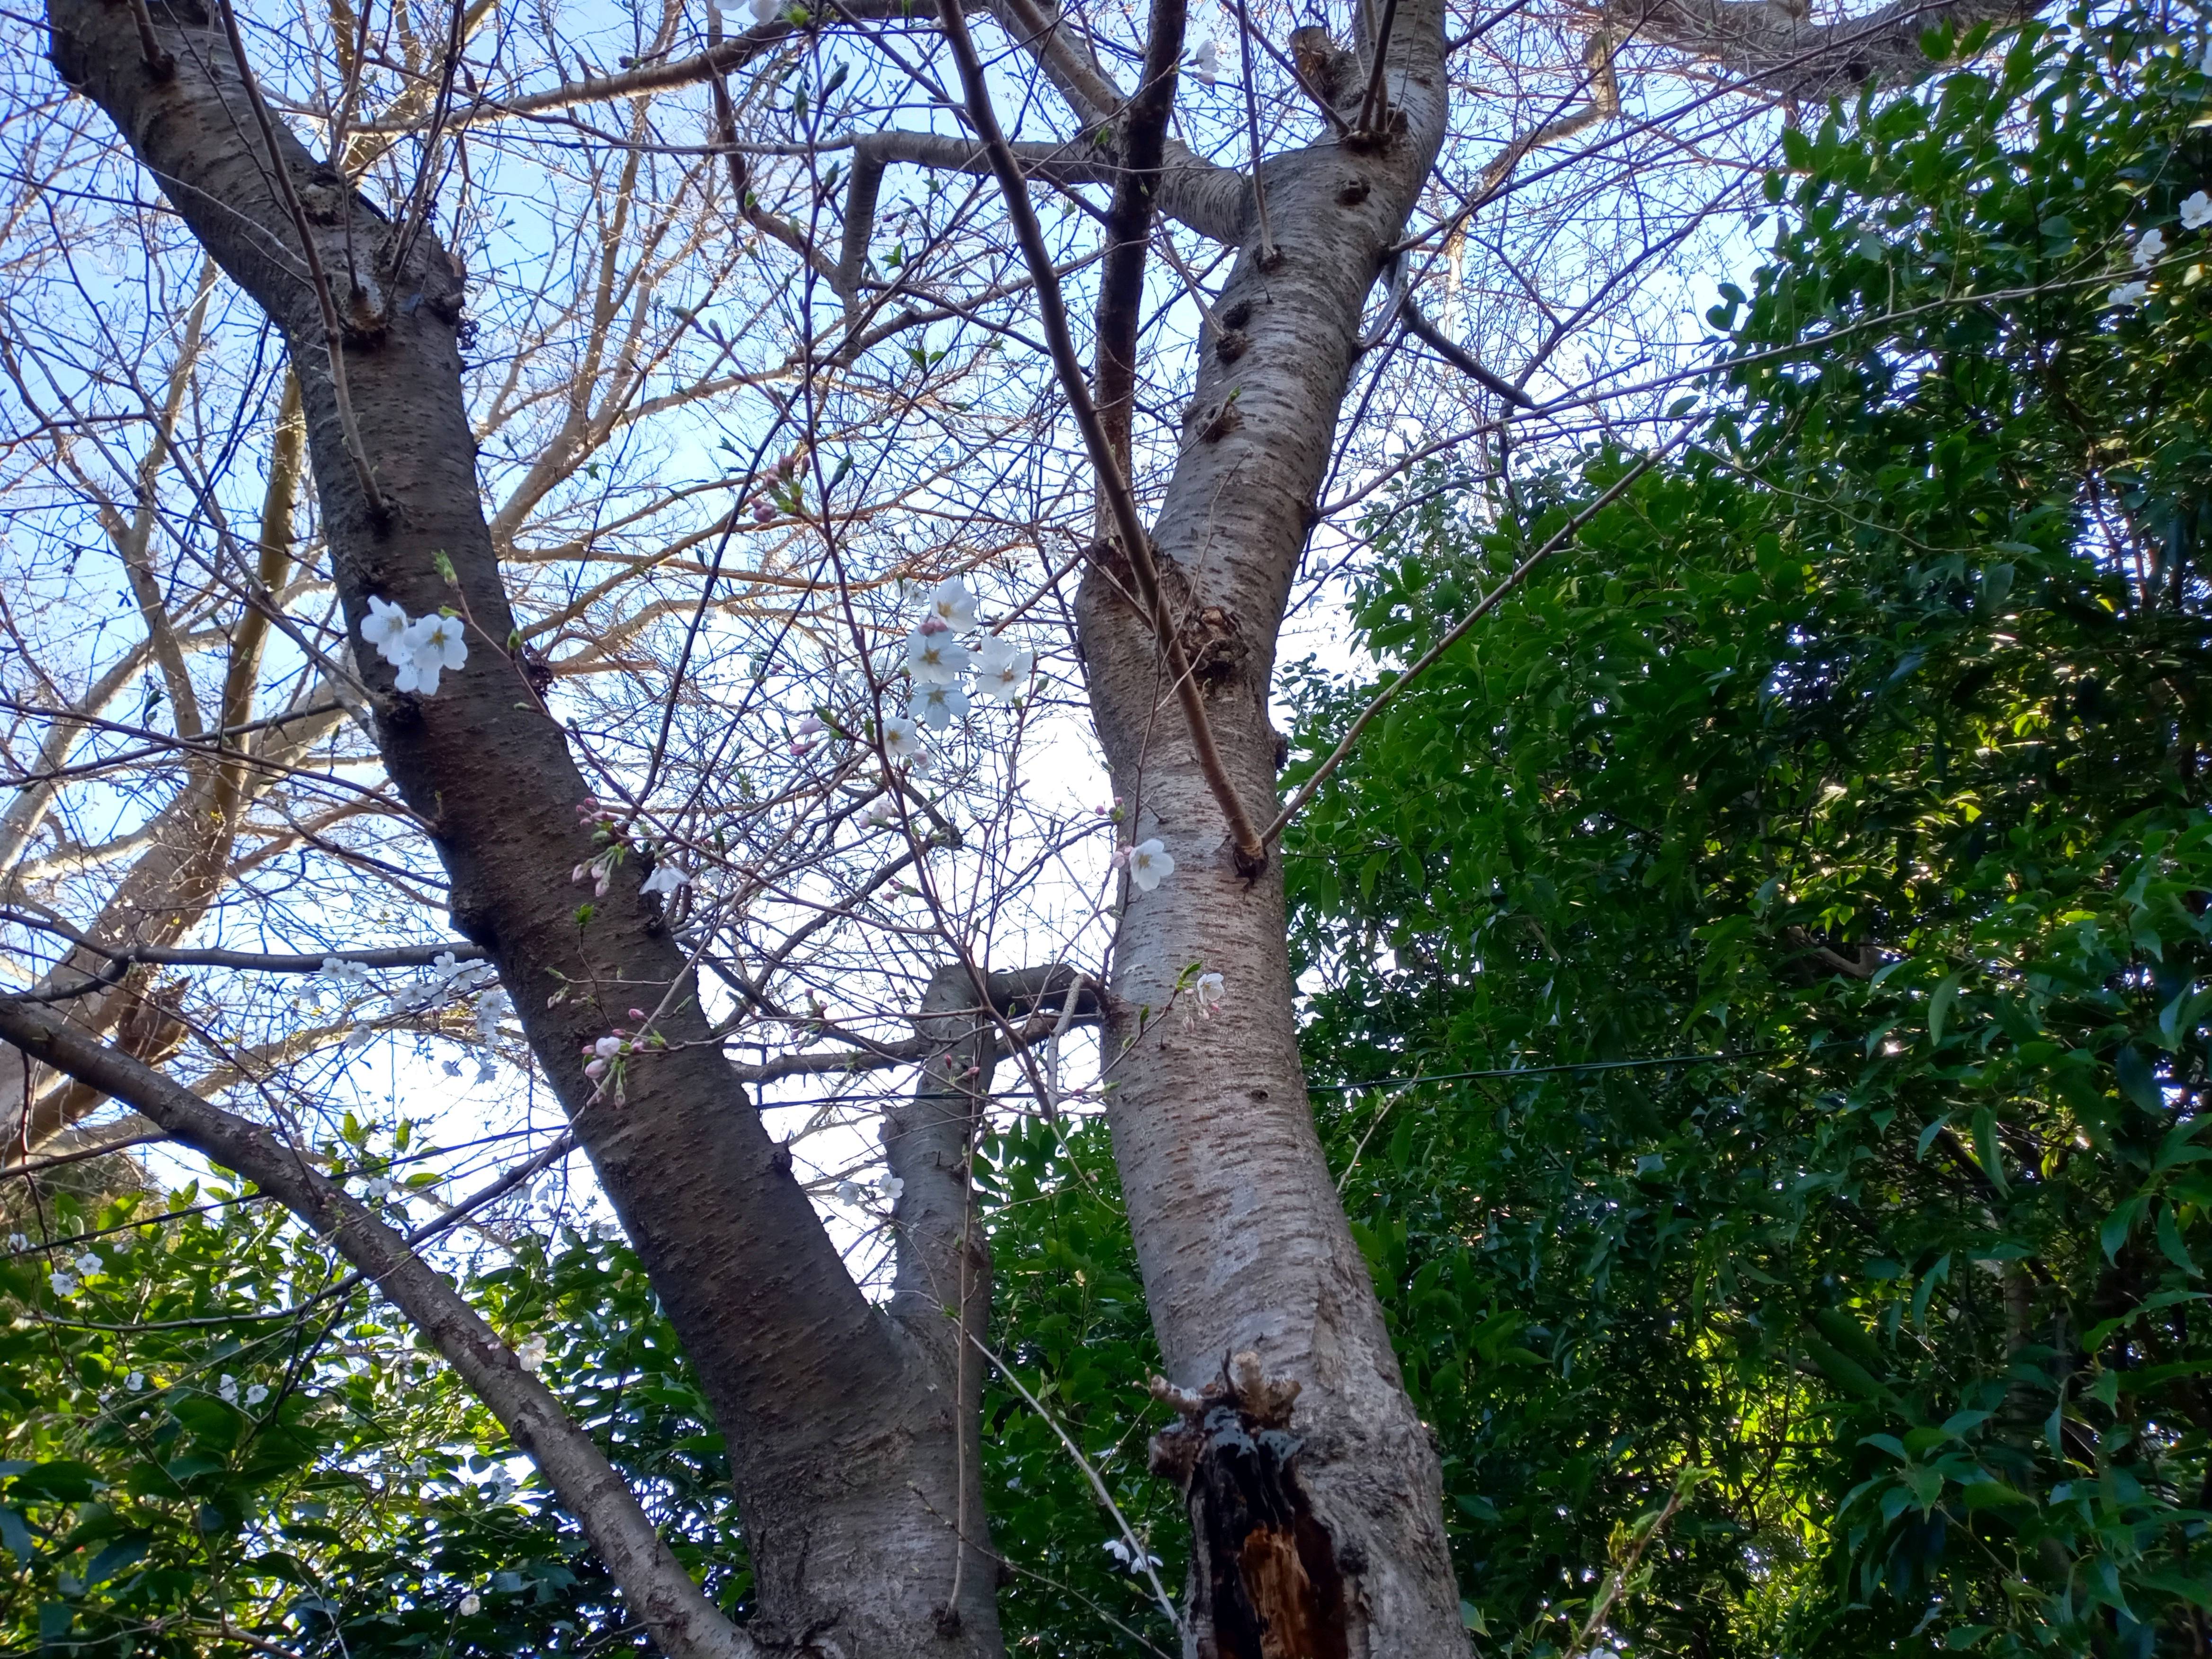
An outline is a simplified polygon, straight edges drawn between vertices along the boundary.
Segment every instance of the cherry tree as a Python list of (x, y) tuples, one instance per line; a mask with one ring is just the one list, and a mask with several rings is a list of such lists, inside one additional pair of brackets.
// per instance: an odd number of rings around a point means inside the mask
[[(1286, 7), (885, 0), (558, 13), (462, 3), (246, 16), (228, 0), (49, 0), (50, 71), (17, 70), (8, 367), (18, 427), (5, 479), (25, 531), (12, 587), (7, 922), (33, 971), (0, 1007), (12, 1161), (161, 1135), (251, 1179), (376, 1280), (535, 1459), (667, 1653), (993, 1654), (1001, 1647), (975, 1408), (992, 1356), (989, 1265), (969, 1160), (991, 1111), (1105, 1112), (1175, 1418), (1152, 1455), (1188, 1498), (1193, 1566), (1175, 1614), (1193, 1654), (1345, 1656), (1466, 1651), (1436, 1467), (1313, 1127), (1300, 1065), (1276, 841), (1289, 818), (1270, 704), (1287, 617), (1358, 564), (1357, 517), (1426, 456), (1454, 450), (1511, 487), (1516, 462), (1605, 434), (1652, 440), (1694, 353), (1671, 321), (1682, 259), (1723, 244), (1775, 128), (1800, 107), (1925, 70), (1924, 33), (2014, 17), (2013, 0), (1905, 1), (1859, 15), (1750, 0), (1491, 6), (1380, 0), (1294, 24)], [(434, 1241), (514, 1186), (512, 1170), (411, 1232), (312, 1156), (337, 1067), (398, 1037), (473, 1051), (486, 1088), (550, 1091), (563, 1117), (527, 1167), (581, 1150), (683, 1340), (726, 1437), (759, 1601), (743, 1628), (712, 1606), (532, 1366), (434, 1271)], [(1095, 1029), (1096, 1084), (1062, 1076), (1061, 1039)], [(87, 571), (120, 580), (131, 625), (108, 629)], [(880, 1133), (882, 1170), (850, 1152), (856, 1121)], [(1076, 799), (1087, 739), (1109, 781)]]

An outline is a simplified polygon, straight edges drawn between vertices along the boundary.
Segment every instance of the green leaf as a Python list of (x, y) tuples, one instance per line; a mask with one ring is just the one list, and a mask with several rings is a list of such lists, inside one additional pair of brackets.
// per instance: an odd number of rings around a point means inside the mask
[(1940, 1046), (1949, 1012), (1957, 996), (1964, 976), (1963, 969), (1948, 975), (1942, 981), (1929, 997), (1927, 1020), (1931, 1043)]
[(2005, 1172), (2001, 1147), (1996, 1135), (1994, 1109), (1983, 1105), (1974, 1114), (1973, 1128), (1977, 1159), (1985, 1175), (2001, 1194), (2009, 1195), (2010, 1187)]
[(2170, 1202), (2159, 1205), (2155, 1226), (2155, 1237), (2161, 1250), (2168, 1259), (2191, 1278), (2197, 1279), (2203, 1276), (2186, 1248), (2177, 1221), (2175, 1206)]
[(137, 1533), (117, 1540), (106, 1547), (88, 1563), (82, 1579), (88, 1589), (104, 1583), (121, 1571), (143, 1559), (150, 1547), (151, 1540), (149, 1534)]
[(27, 1565), (36, 1551), (35, 1541), (22, 1516), (11, 1508), (0, 1505), (0, 1546), (4, 1546), (14, 1556), (19, 1565)]

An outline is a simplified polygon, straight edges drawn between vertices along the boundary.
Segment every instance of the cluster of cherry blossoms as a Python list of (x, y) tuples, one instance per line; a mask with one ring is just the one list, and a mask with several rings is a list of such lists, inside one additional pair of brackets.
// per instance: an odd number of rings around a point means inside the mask
[[(588, 798), (575, 808), (580, 818), (592, 829), (594, 840), (602, 848), (592, 858), (574, 866), (571, 875), (573, 884), (592, 883), (595, 897), (605, 898), (611, 887), (614, 873), (632, 848), (619, 827), (618, 811)], [(664, 855), (640, 884), (640, 893), (668, 896), (691, 883), (691, 877)]]
[(369, 617), (362, 625), (363, 640), (398, 671), (396, 689), (426, 697), (435, 695), (441, 672), (459, 670), (466, 659), (466, 641), (460, 618), (441, 611), (410, 619), (402, 607), (377, 598), (368, 599)]
[[(241, 1403), (240, 1387), (236, 1378), (226, 1372), (219, 1376), (216, 1393), (227, 1403), (238, 1407)], [(268, 1397), (270, 1390), (263, 1384), (254, 1383), (243, 1391), (242, 1404), (248, 1407), (258, 1406)]]
[(886, 1172), (872, 1182), (862, 1183), (848, 1179), (841, 1181), (834, 1190), (834, 1196), (838, 1202), (849, 1207), (860, 1208), (868, 1206), (878, 1196), (884, 1206), (895, 1206), (904, 1191), (904, 1182), (900, 1176)]
[[(629, 1060), (641, 1051), (665, 1049), (666, 1041), (660, 1034), (641, 1028), (634, 1033), (626, 1027), (617, 1026), (609, 1033), (583, 1045), (584, 1074), (595, 1084), (593, 1099), (605, 1097), (617, 1105), (626, 1104), (626, 1074)], [(632, 1019), (642, 1022), (648, 1018), (645, 1009), (634, 1007), (628, 1012)]]
[[(104, 1273), (107, 1264), (100, 1256), (88, 1249), (69, 1263), (68, 1267), (76, 1270), (57, 1269), (48, 1273), (50, 1287), (57, 1296), (73, 1295), (82, 1280)], [(27, 1247), (28, 1241), (20, 1235), (11, 1236), (11, 1245), (21, 1242), (18, 1249)]]
[[(2131, 254), (2132, 264), (2142, 276), (2116, 286), (2110, 297), (2112, 304), (2124, 306), (2137, 304), (2147, 299), (2153, 289), (2150, 278), (2155, 265), (2170, 251), (2165, 231), (2154, 227), (2146, 229), (2136, 241)], [(2195, 232), (2212, 223), (2212, 195), (2200, 187), (2179, 204), (2179, 218), (2183, 232)], [(2208, 62), (2207, 73), (2212, 75), (2212, 62)]]
[[(501, 1022), (513, 1012), (512, 998), (493, 982), (497, 971), (488, 961), (459, 961), (450, 949), (436, 955), (428, 971), (390, 993), (383, 1018), (422, 1013), (482, 991), (472, 1008), (477, 1039), (482, 1051), (477, 1081), (489, 1081), (496, 1073), (493, 1056)], [(333, 955), (322, 959), (319, 976), (336, 983), (345, 1002), (369, 992), (370, 965)], [(358, 1054), (374, 1042), (377, 1032), (367, 1014), (356, 1015), (342, 1045), (346, 1054)], [(319, 1000), (311, 988), (301, 993), (299, 1000), (313, 1006)], [(447, 1075), (459, 1075), (459, 1064), (447, 1062)]]
[(1163, 1565), (1161, 1559), (1136, 1548), (1120, 1537), (1106, 1540), (1103, 1547), (1107, 1553), (1114, 1558), (1117, 1565), (1133, 1575), (1143, 1573), (1148, 1566), (1156, 1570)]
[(908, 668), (912, 687), (906, 714), (885, 720), (882, 733), (883, 750), (890, 761), (926, 771), (930, 761), (921, 737), (922, 729), (940, 732), (969, 712), (972, 702), (966, 684), (969, 673), (975, 675), (975, 694), (1000, 705), (1012, 705), (1027, 688), (1035, 666), (1034, 653), (997, 635), (985, 634), (975, 647), (963, 641), (977, 629), (977, 599), (962, 580), (953, 576), (939, 584), (931, 592), (927, 609), (907, 641)]

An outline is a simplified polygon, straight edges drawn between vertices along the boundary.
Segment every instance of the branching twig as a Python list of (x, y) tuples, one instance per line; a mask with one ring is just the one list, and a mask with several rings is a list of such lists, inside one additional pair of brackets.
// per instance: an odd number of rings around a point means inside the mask
[(1151, 617), (1186, 718), (1197, 763), (1226, 818), (1239, 870), (1253, 878), (1266, 867), (1266, 845), (1239, 799), (1214, 741), (1200, 696), (1160, 586), (1148, 536), (1076, 355), (1061, 291), (1018, 163), (997, 120), (980, 60), (957, 0), (939, 0), (939, 16), (959, 70), (969, 117), (990, 155), (1017, 235), (1037, 289), (1041, 317), (1055, 371), (1082, 435), (1143, 601)]

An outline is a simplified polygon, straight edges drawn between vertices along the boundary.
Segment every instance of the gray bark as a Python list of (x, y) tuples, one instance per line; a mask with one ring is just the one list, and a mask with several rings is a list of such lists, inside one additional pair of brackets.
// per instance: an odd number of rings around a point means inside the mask
[[(1117, 932), (1106, 1048), (1115, 1084), (1108, 1108), (1139, 1261), (1170, 1377), (1188, 1391), (1220, 1378), (1231, 1354), (1255, 1355), (1261, 1388), (1224, 1392), (1250, 1428), (1271, 1425), (1287, 1383), (1299, 1386), (1283, 1420), (1302, 1449), (1273, 1479), (1315, 1523), (1272, 1580), (1235, 1559), (1241, 1519), (1222, 1513), (1222, 1485), (1185, 1464), (1197, 1538), (1227, 1547), (1202, 1550), (1194, 1589), (1195, 1652), (1261, 1659), (1243, 1603), (1277, 1629), (1303, 1622), (1320, 1654), (1443, 1656), (1468, 1650), (1443, 1530), (1437, 1455), (1402, 1385), (1364, 1258), (1351, 1237), (1315, 1129), (1297, 1052), (1279, 866), (1249, 882), (1238, 872), (1148, 627), (1109, 580), (1094, 572), (1083, 584), (1078, 615), (1095, 717), (1118, 792), (1130, 803), (1129, 840), (1162, 839), (1177, 867), (1154, 892), (1128, 891)], [(1329, 141), (1267, 161), (1261, 177), (1279, 261), (1263, 270), (1254, 217), (1214, 311), (1243, 337), (1229, 362), (1210, 334), (1154, 544), (1180, 606), (1215, 739), (1243, 801), (1263, 810), (1274, 801), (1274, 742), (1266, 708), (1277, 636), (1358, 349), (1362, 303), (1404, 224), (1444, 131), (1443, 6), (1422, 0), (1398, 6), (1388, 80), (1403, 129), (1366, 149)], [(1168, 1008), (1178, 976), (1195, 963), (1225, 977), (1221, 1008), (1209, 1022)]]
[(1936, 67), (1920, 46), (1923, 33), (1948, 24), (1961, 36), (1979, 23), (2002, 27), (2023, 21), (2041, 9), (2031, 0), (1898, 0), (1867, 14), (1823, 23), (1811, 21), (1810, 5), (1765, 0), (1626, 0), (1603, 10), (1616, 29), (1717, 64), (1747, 85), (1796, 100), (1847, 96), (1870, 82), (1892, 88), (1919, 81)]

